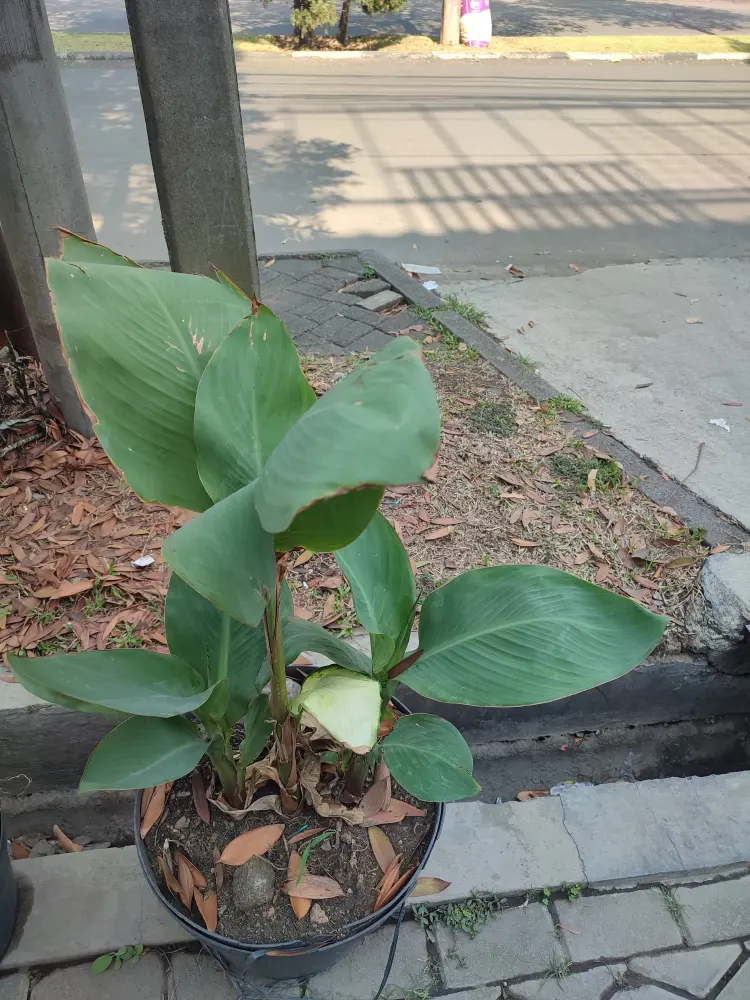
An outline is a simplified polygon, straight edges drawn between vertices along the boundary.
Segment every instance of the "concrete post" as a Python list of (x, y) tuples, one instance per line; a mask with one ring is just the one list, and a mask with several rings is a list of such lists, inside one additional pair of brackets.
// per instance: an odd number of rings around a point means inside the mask
[(170, 264), (175, 271), (211, 274), (217, 266), (249, 295), (259, 295), (259, 278), (238, 87), (227, 0), (125, 0)]
[(461, 9), (460, 0), (443, 0), (441, 24), (440, 43), (443, 46), (451, 46), (458, 45), (460, 41), (460, 15)]
[(43, 0), (0, 0), (0, 221), (48, 387), (69, 426), (84, 434), (91, 434), (91, 425), (79, 399), (63, 355), (45, 273), (43, 257), (59, 252), (59, 236), (52, 227), (60, 225), (93, 240), (94, 232)]

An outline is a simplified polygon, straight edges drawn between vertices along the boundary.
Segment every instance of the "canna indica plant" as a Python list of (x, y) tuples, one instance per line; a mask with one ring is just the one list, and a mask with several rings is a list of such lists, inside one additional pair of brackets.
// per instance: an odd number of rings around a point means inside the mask
[[(361, 800), (369, 774), (383, 764), (406, 791), (425, 801), (452, 801), (477, 794), (471, 752), (457, 729), (441, 717), (421, 714), (397, 718), (390, 700), (399, 682), (432, 701), (502, 707), (545, 703), (612, 680), (638, 664), (657, 643), (667, 622), (630, 601), (557, 570), (540, 566), (498, 566), (468, 571), (425, 597), (419, 615), (417, 649), (406, 654), (419, 600), (403, 543), (377, 508), (385, 486), (418, 482), (433, 464), (439, 448), (441, 413), (417, 343), (400, 337), (317, 398), (302, 372), (296, 348), (279, 319), (227, 280), (144, 269), (100, 246), (65, 233), (62, 258), (48, 260), (48, 273), (66, 355), (81, 395), (96, 418), (96, 433), (109, 456), (141, 498), (199, 512), (164, 543), (163, 556), (173, 571), (165, 605), (169, 655), (136, 649), (10, 659), (17, 678), (33, 693), (70, 708), (115, 715), (122, 720), (92, 753), (81, 782), (82, 790), (150, 787), (185, 775), (209, 756), (222, 809), (241, 815), (257, 789), (272, 780), (279, 785), (281, 808), (293, 813), (302, 798), (322, 815), (362, 822)], [(358, 619), (370, 635), (370, 657), (310, 621), (297, 619), (285, 574), (298, 548), (334, 552), (353, 594)], [(287, 697), (286, 668), (305, 650), (325, 654), (335, 665), (310, 673), (296, 698)], [(322, 761), (343, 775), (337, 801), (319, 791)]]

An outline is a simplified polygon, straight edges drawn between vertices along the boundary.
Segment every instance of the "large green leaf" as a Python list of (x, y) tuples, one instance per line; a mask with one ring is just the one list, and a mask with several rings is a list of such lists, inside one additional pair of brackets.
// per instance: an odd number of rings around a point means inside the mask
[(472, 776), (473, 760), (471, 751), (460, 732), (447, 720), (427, 714), (414, 714), (399, 719), (392, 733), (381, 742), (386, 763), (396, 781), (407, 791), (424, 801), (445, 802), (467, 798), (478, 794), (480, 787)]
[(315, 552), (331, 552), (350, 544), (366, 527), (376, 512), (383, 494), (381, 486), (353, 490), (330, 498), (318, 501), (297, 514), (289, 527), (274, 538), (276, 551), (289, 551), (295, 548), (305, 548)]
[(273, 729), (271, 719), (269, 695), (261, 693), (252, 700), (243, 721), (245, 736), (239, 747), (239, 765), (247, 766), (255, 761), (260, 755), (271, 737)]
[(62, 248), (61, 259), (70, 263), (84, 264), (96, 263), (134, 267), (139, 267), (137, 263), (129, 258), (116, 253), (106, 246), (93, 242), (61, 228), (62, 240)]
[(30, 691), (37, 682), (53, 694), (58, 692), (65, 697), (132, 715), (167, 717), (195, 710), (209, 698), (213, 685), (208, 683), (187, 663), (177, 657), (140, 649), (121, 649), (62, 654), (31, 658), (14, 656), (8, 658), (14, 673), (22, 684), (29, 684)]
[(372, 672), (372, 662), (367, 656), (351, 644), (345, 642), (317, 623), (297, 618), (291, 618), (283, 622), (282, 631), (286, 664), (292, 663), (301, 653), (308, 651), (319, 653), (328, 657), (335, 663), (350, 670), (370, 676)]
[(264, 529), (274, 533), (283, 532), (293, 521), (295, 514), (315, 501), (361, 486), (406, 483), (417, 481), (432, 464), (439, 446), (440, 418), (434, 387), (422, 362), (419, 345), (405, 337), (399, 338), (336, 384), (297, 421), (271, 455), (258, 481), (256, 504)]
[(310, 714), (337, 740), (356, 753), (365, 754), (376, 744), (381, 705), (380, 686), (377, 681), (354, 672), (336, 667), (328, 667), (311, 673), (303, 683), (300, 694), (292, 701), (290, 709), (296, 716), (304, 709)]
[(105, 737), (94, 750), (89, 759), (79, 786), (81, 791), (146, 788), (179, 778), (193, 770), (208, 749), (196, 727), (181, 716), (166, 719), (136, 717), (126, 720)]
[(259, 306), (256, 314), (242, 321), (225, 339), (208, 362), (199, 383), (195, 406), (195, 441), (198, 457), (198, 470), (205, 489), (214, 500), (220, 500), (256, 479), (270, 454), (295, 422), (315, 401), (315, 393), (306, 380), (300, 366), (298, 353), (282, 322), (267, 307)]
[(95, 431), (111, 460), (122, 470), (129, 484), (142, 498), (201, 511), (211, 503), (198, 475), (193, 432), (194, 405), (199, 380), (207, 361), (217, 346), (248, 312), (248, 304), (222, 284), (207, 277), (101, 263), (77, 264), (52, 258), (47, 261), (47, 270), (64, 346), (75, 381), (84, 400), (97, 419)]
[(613, 680), (639, 664), (658, 642), (668, 621), (633, 602), (566, 573), (543, 566), (494, 566), (467, 572), (430, 594), (423, 604), (419, 626), (421, 657), (399, 678), (401, 682), (429, 699), (462, 704), (505, 707), (538, 704), (560, 699)]
[[(17, 678), (26, 689), (38, 697), (48, 702), (56, 704), (73, 711), (85, 712), (105, 715), (125, 717), (128, 713), (122, 713), (106, 707), (77, 699), (66, 695), (43, 683), (37, 677), (26, 674), (22, 677), (17, 675)], [(16, 658), (11, 655), (8, 662), (14, 663)]]
[(386, 666), (394, 652), (397, 639), (412, 614), (417, 598), (414, 577), (406, 550), (393, 527), (382, 514), (377, 512), (367, 528), (353, 543), (337, 552), (336, 558), (351, 587), (358, 619), (373, 638), (373, 661), (376, 672)]
[(256, 484), (252, 483), (229, 496), (183, 526), (163, 544), (163, 554), (166, 561), (190, 587), (238, 621), (253, 627), (260, 622), (269, 596), (276, 591), (276, 566), (272, 537), (262, 529), (253, 501)]
[(232, 618), (200, 595), (179, 577), (177, 573), (172, 573), (166, 601), (165, 622), (167, 639), (171, 651), (198, 670), (207, 683), (215, 682), (225, 668), (229, 683), (229, 702), (225, 714), (232, 725), (245, 714), (250, 702), (262, 688), (269, 678), (265, 635), (262, 626), (252, 628)]

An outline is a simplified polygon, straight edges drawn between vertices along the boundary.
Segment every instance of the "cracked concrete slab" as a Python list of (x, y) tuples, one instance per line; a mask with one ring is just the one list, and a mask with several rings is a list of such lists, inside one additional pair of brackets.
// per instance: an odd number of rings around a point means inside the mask
[(734, 943), (692, 951), (685, 951), (653, 956), (641, 956), (630, 961), (629, 968), (633, 972), (660, 983), (686, 991), (699, 1000), (704, 1000), (727, 972), (741, 954), (741, 947)]

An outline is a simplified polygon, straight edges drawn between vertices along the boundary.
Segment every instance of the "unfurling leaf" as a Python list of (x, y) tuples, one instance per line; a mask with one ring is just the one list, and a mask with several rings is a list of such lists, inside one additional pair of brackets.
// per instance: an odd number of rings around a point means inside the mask
[(242, 865), (252, 857), (265, 854), (280, 838), (285, 828), (285, 823), (268, 825), (250, 830), (234, 839), (225, 847), (220, 857), (222, 863), (234, 866)]
[(375, 745), (379, 722), (381, 699), (379, 682), (349, 670), (332, 667), (313, 672), (304, 682), (300, 693), (292, 703), (291, 710), (298, 716), (304, 708), (316, 721), (334, 737), (357, 754), (365, 754)]
[(396, 857), (395, 851), (389, 839), (383, 830), (376, 826), (372, 826), (368, 828), (368, 836), (371, 847), (376, 860), (381, 870), (386, 873)]
[(424, 896), (437, 894), (446, 890), (452, 883), (443, 879), (435, 877), (428, 877), (422, 876), (417, 879), (417, 882), (409, 897), (410, 899)]
[(344, 892), (340, 885), (331, 878), (306, 874), (298, 881), (294, 878), (288, 880), (281, 889), (289, 895), (309, 900), (325, 899), (343, 896)]

